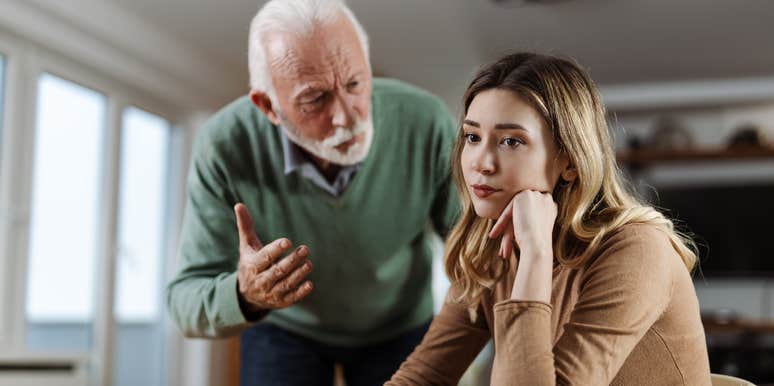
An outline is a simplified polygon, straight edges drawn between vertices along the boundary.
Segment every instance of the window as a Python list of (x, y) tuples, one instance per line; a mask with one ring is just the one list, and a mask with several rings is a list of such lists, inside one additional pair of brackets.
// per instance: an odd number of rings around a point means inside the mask
[(106, 118), (106, 99), (104, 95), (66, 80), (44, 73), (38, 79), (38, 88), (33, 169), (26, 309), (28, 346), (35, 348), (85, 349), (91, 346), (91, 325), (94, 313), (94, 277), (97, 258), (98, 211), (101, 198), (100, 189), (103, 140)]
[(4, 122), (5, 100), (5, 57), (0, 52), (0, 149), (2, 149), (3, 139)]
[(4, 110), (5, 98), (4, 100), (5, 92), (5, 57), (0, 53), (0, 144), (2, 144), (2, 131), (4, 119)]
[[(0, 284), (0, 312), (6, 313), (8, 299), (6, 295), (6, 289), (8, 281), (5, 277), (7, 269), (6, 255), (4, 249), (7, 243), (5, 234), (0, 234), (0, 280), (4, 284)], [(0, 53), (0, 161), (3, 156), (2, 150), (3, 146), (5, 121), (4, 117), (5, 105), (5, 56)], [(5, 340), (10, 339), (8, 335), (13, 334), (7, 326), (11, 320), (7, 313), (6, 315), (0, 315), (0, 345), (5, 345)], [(2, 222), (8, 221), (6, 219), (12, 217), (5, 211), (0, 209), (0, 229), (4, 228)], [(0, 202), (2, 202), (3, 197), (0, 197)], [(0, 173), (0, 178), (4, 177)], [(1, 167), (3, 162), (0, 162)]]
[(170, 125), (164, 119), (136, 108), (127, 108), (122, 115), (122, 127), (119, 206), (118, 249), (115, 314), (117, 325), (116, 351), (114, 369), (114, 385), (163, 385), (164, 325), (162, 319), (163, 278), (162, 274), (165, 231), (167, 182), (169, 169)]
[[(174, 128), (168, 117), (186, 115), (170, 101), (86, 67), (76, 58), (67, 58), (0, 33), (0, 123), (12, 123), (0, 128), (0, 147), (13, 150), (2, 154), (4, 174), (0, 221), (0, 342), (5, 359), (0, 358), (0, 367), (32, 360), (35, 364), (73, 364), (75, 371), (53, 374), (40, 370), (54, 384), (82, 384), (85, 379), (116, 386), (178, 384), (180, 337), (171, 327), (164, 306), (164, 287), (181, 208), (168, 204), (183, 191), (186, 130)], [(158, 112), (127, 106), (135, 103)], [(104, 275), (110, 268), (115, 275)], [(102, 358), (112, 358), (110, 365)]]
[(120, 322), (150, 322), (159, 319), (162, 281), (161, 268), (163, 264), (162, 254), (163, 249), (165, 197), (168, 166), (167, 160), (169, 147), (169, 124), (161, 118), (136, 108), (129, 108), (123, 113), (121, 156), (119, 210), (119, 252), (117, 280), (116, 319)]

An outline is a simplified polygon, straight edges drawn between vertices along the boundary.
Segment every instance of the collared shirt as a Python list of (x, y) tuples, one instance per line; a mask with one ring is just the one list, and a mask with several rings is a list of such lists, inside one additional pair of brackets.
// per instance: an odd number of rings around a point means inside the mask
[(284, 129), (279, 128), (283, 149), (284, 164), (285, 164), (284, 172), (286, 176), (298, 169), (302, 176), (310, 180), (315, 184), (333, 196), (337, 197), (344, 192), (360, 166), (360, 163), (352, 165), (342, 166), (333, 182), (329, 182), (312, 161), (311, 161), (303, 154), (303, 150), (289, 139), (285, 133)]

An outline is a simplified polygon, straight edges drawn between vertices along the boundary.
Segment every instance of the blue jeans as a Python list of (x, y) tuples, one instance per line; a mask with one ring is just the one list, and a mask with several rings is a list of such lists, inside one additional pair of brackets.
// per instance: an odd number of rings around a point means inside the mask
[(242, 333), (240, 348), (241, 361), (240, 370), (240, 386), (329, 386), (333, 385), (334, 363), (342, 364), (347, 386), (370, 386), (381, 385), (387, 381), (420, 342), (429, 327), (429, 322), (389, 341), (367, 346), (353, 348), (332, 346), (316, 342), (287, 331), (268, 323), (260, 323)]

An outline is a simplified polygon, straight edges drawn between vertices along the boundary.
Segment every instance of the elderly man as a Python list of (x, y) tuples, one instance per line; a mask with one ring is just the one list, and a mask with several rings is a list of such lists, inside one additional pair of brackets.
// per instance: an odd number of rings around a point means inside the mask
[(427, 238), (431, 222), (442, 235), (451, 227), (457, 211), (456, 196), (450, 191), (449, 154), (456, 126), (441, 100), (425, 92), (396, 80), (372, 79), (366, 34), (349, 9), (339, 0), (269, 0), (252, 21), (249, 44), (250, 94), (228, 105), (207, 122), (197, 138), (188, 183), (188, 197), (181, 237), (179, 275), (168, 285), (168, 309), (186, 336), (219, 337), (241, 332), (241, 385), (331, 385), (334, 363), (341, 363), (348, 386), (375, 385), (385, 382), (420, 341), (432, 316), (431, 279), (431, 254)]

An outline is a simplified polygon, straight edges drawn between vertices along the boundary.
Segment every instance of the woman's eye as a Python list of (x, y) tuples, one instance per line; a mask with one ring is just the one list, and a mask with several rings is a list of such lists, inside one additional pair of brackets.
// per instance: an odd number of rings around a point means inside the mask
[(471, 143), (479, 142), (480, 140), (480, 138), (475, 134), (470, 133), (466, 133), (463, 135), (466, 140), (466, 142)]
[(524, 143), (519, 139), (510, 137), (507, 137), (502, 140), (502, 143), (509, 147), (516, 147)]

